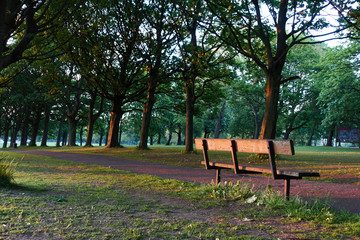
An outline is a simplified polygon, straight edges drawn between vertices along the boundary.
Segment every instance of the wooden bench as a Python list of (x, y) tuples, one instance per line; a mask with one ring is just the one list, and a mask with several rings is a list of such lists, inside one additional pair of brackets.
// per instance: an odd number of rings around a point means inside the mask
[[(220, 173), (222, 169), (233, 169), (235, 174), (271, 174), (274, 179), (284, 179), (284, 195), (286, 200), (289, 200), (290, 190), (290, 179), (301, 179), (304, 177), (318, 177), (321, 175), (316, 172), (301, 171), (293, 170), (277, 169), (275, 159), (275, 154), (280, 155), (293, 155), (295, 154), (293, 142), (289, 140), (253, 139), (215, 139), (197, 138), (195, 141), (196, 149), (203, 150), (204, 161), (200, 162), (204, 164), (206, 169), (216, 169), (216, 184), (220, 183), (221, 177)], [(238, 163), (237, 152), (243, 152), (261, 154), (268, 154), (270, 167), (243, 165)], [(232, 163), (216, 162), (210, 161), (208, 155), (208, 150), (213, 151), (229, 151), (232, 155)]]

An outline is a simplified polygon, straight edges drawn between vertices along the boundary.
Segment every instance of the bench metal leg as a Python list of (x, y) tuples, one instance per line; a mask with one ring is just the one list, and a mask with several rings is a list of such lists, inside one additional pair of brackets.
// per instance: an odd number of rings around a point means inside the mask
[(216, 185), (220, 183), (221, 179), (221, 169), (216, 169)]
[(290, 193), (290, 179), (285, 179), (284, 192), (284, 196), (286, 201), (290, 200), (289, 199)]

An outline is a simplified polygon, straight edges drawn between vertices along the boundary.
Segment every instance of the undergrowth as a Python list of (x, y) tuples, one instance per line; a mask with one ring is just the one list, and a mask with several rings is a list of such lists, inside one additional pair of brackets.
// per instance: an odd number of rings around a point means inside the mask
[(11, 185), (14, 180), (14, 175), (16, 168), (19, 162), (14, 159), (16, 158), (12, 158), (8, 155), (2, 154), (0, 157), (0, 186), (5, 187), (7, 187)]

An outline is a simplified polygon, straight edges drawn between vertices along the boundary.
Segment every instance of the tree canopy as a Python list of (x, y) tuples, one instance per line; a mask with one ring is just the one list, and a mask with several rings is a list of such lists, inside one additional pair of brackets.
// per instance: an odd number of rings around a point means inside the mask
[[(181, 0), (135, 0), (115, 1), (89, 0), (77, 1), (35, 0), (30, 1), (3, 1), (0, 6), (0, 96), (2, 100), (0, 114), (0, 132), (4, 139), (4, 147), (10, 136), (12, 144), (21, 135), (21, 145), (35, 145), (39, 138), (45, 146), (48, 139), (57, 139), (57, 146), (82, 144), (82, 137), (86, 136), (86, 146), (92, 146), (94, 142), (103, 143), (104, 139), (108, 147), (117, 147), (125, 142), (135, 144), (144, 149), (154, 142), (168, 144), (185, 144), (186, 153), (192, 151), (194, 137), (292, 138), (303, 144), (310, 144), (314, 140), (329, 139), (336, 128), (344, 126), (359, 127), (359, 85), (358, 10), (355, 1), (267, 1), (251, 0), (241, 1)], [(347, 40), (343, 46), (330, 47), (324, 43), (335, 38)], [(331, 12), (338, 16), (336, 20), (325, 17)]]

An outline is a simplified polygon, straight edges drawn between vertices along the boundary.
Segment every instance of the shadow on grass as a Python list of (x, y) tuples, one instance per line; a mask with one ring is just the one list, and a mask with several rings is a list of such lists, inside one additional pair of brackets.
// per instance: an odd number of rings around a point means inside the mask
[(49, 191), (49, 189), (43, 186), (32, 186), (15, 183), (11, 183), (6, 185), (0, 186), (0, 188), (10, 190), (14, 190), (30, 192), (35, 192), (39, 193), (41, 192), (45, 192)]

